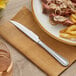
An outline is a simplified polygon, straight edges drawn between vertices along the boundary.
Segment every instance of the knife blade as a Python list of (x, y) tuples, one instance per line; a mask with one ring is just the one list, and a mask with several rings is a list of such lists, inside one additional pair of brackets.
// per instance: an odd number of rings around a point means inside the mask
[(42, 47), (55, 58), (58, 62), (64, 66), (68, 66), (69, 63), (68, 60), (65, 59), (65, 58), (58, 54), (50, 48), (38, 38), (40, 37), (38, 36), (33, 32), (26, 27), (19, 23), (15, 21), (11, 20), (9, 21), (20, 30), (26, 35), (30, 38), (35, 42), (40, 45), (42, 46), (40, 47)]

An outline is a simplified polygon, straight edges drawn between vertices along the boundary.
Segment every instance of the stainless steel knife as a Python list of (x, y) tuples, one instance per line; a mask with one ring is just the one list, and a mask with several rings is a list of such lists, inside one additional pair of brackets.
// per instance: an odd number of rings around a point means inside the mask
[(39, 39), (39, 36), (38, 36), (30, 30), (21, 24), (15, 21), (11, 20), (10, 22), (23, 32), (25, 34), (29, 37), (34, 41), (40, 45), (48, 52), (61, 64), (64, 66), (68, 66), (69, 62), (64, 58), (60, 55), (58, 54), (50, 48)]

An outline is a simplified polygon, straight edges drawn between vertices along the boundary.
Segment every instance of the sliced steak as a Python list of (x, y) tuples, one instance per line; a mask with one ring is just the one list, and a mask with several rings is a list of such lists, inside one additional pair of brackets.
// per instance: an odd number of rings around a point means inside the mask
[(73, 25), (74, 24), (71, 20), (67, 19), (63, 24), (64, 25)]
[(44, 3), (42, 3), (43, 9), (43, 13), (48, 14), (50, 11), (50, 7)]
[(46, 4), (48, 1), (46, 0), (41, 0), (42, 2)]
[(70, 0), (75, 3), (76, 3), (76, 0)]
[(76, 3), (74, 3), (70, 0), (41, 0), (42, 2), (43, 9), (43, 13), (49, 15), (50, 19), (51, 20), (57, 24), (60, 23), (58, 24), (70, 25), (74, 23), (70, 21), (72, 20), (68, 20), (70, 19), (68, 18), (71, 14), (76, 13)]

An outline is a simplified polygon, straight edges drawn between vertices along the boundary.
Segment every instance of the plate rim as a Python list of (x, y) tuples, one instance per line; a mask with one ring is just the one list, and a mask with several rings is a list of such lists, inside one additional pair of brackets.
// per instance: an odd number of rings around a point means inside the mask
[(67, 41), (64, 40), (59, 37), (57, 37), (47, 31), (42, 25), (37, 18), (35, 14), (35, 12), (33, 6), (33, 1), (35, 0), (31, 0), (32, 13), (34, 17), (36, 20), (35, 20), (39, 25), (40, 28), (51, 37), (63, 43), (70, 45), (76, 46), (76, 43), (71, 42)]

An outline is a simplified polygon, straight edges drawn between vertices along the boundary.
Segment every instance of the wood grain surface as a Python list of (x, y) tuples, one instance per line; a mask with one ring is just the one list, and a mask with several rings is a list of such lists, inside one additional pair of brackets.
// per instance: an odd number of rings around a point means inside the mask
[[(15, 68), (14, 72), (14, 76), (46, 76), (46, 74), (44, 73), (33, 64), (26, 58), (22, 55), (14, 48), (10, 45), (2, 38), (0, 36), (0, 40), (4, 43), (6, 44), (10, 51), (12, 58), (12, 60), (15, 62), (14, 65), (15, 63), (14, 70)], [(10, 0), (7, 6), (7, 7), (3, 13), (3, 16), (1, 20), (0, 19), (0, 24), (4, 24), (6, 21), (10, 20), (13, 16), (17, 14), (20, 9), (24, 6), (26, 6), (31, 12), (31, 0)]]

